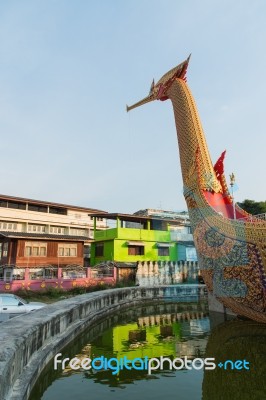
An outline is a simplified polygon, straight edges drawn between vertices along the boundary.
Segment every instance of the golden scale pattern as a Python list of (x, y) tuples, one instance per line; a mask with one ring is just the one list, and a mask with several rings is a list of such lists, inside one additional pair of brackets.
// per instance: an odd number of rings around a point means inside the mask
[(176, 79), (168, 93), (169, 97), (172, 101), (174, 110), (177, 132), (185, 132), (185, 134), (178, 134), (179, 149), (180, 153), (181, 166), (184, 183), (188, 182), (188, 178), (191, 173), (190, 172), (196, 159), (196, 153), (199, 152), (200, 174), (201, 189), (212, 190), (215, 192), (221, 192), (222, 190), (220, 183), (216, 177), (212, 164), (203, 131), (195, 104), (189, 90), (185, 90), (187, 87), (186, 83), (181, 79)]
[[(172, 102), (174, 111), (178, 140), (182, 173), (184, 185), (184, 191), (189, 211), (194, 210), (200, 210), (201, 217), (205, 224), (200, 225), (198, 221), (193, 221), (194, 213), (190, 211), (192, 224), (195, 229), (196, 235), (199, 234), (199, 240), (194, 240), (200, 254), (204, 247), (211, 259), (215, 252), (224, 252), (223, 247), (209, 248), (203, 242), (207, 230), (213, 227), (225, 237), (227, 248), (232, 248), (238, 243), (244, 242), (247, 246), (249, 262), (245, 265), (231, 266), (226, 266), (223, 271), (224, 279), (238, 279), (245, 283), (247, 290), (246, 296), (237, 298), (218, 298), (224, 305), (231, 308), (235, 312), (261, 322), (266, 322), (266, 226), (266, 222), (261, 220), (244, 222), (225, 218), (209, 206), (202, 192), (206, 190), (218, 193), (229, 194), (225, 178), (223, 175), (220, 182), (217, 178), (211, 160), (201, 123), (193, 97), (185, 81), (181, 79), (176, 79), (169, 89), (167, 93)], [(203, 269), (202, 273), (208, 288), (213, 291), (213, 271)]]

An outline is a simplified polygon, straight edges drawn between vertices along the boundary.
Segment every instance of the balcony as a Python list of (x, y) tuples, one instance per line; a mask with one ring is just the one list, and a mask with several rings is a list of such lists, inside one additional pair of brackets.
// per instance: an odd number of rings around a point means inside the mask
[(152, 230), (143, 229), (127, 228), (114, 228), (101, 231), (95, 231), (95, 241), (106, 240), (118, 239), (125, 240), (132, 240), (149, 241), (153, 241), (170, 242), (170, 231)]
[(184, 242), (189, 242), (193, 241), (193, 235), (191, 233), (187, 233), (175, 231), (170, 231), (171, 241)]

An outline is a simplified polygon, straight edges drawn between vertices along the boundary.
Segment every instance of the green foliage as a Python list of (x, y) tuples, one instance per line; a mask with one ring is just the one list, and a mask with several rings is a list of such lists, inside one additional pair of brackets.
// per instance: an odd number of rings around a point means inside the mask
[(59, 300), (87, 293), (114, 288), (120, 288), (132, 286), (135, 286), (135, 283), (129, 280), (121, 280), (113, 284), (109, 284), (102, 282), (100, 282), (94, 285), (88, 286), (77, 286), (69, 290), (64, 290), (59, 288), (49, 287), (45, 289), (39, 291), (35, 291), (23, 289), (16, 291), (15, 294), (28, 301), (39, 301), (47, 303), (51, 303)]
[(39, 291), (34, 291), (25, 289), (21, 289), (16, 291), (15, 294), (24, 299), (28, 301), (39, 301), (49, 303), (53, 302), (61, 298), (63, 297), (61, 296), (66, 296), (66, 291), (57, 288), (51, 287), (47, 288), (47, 289)]
[(239, 206), (247, 212), (253, 215), (256, 215), (266, 213), (266, 201), (263, 201), (257, 202), (253, 200), (245, 199), (242, 203), (238, 203)]
[(20, 297), (27, 300), (30, 300), (36, 296), (36, 293), (30, 290), (22, 289), (20, 289), (16, 291), (15, 294)]
[(66, 292), (65, 293), (73, 295), (78, 295), (86, 293), (86, 290), (87, 288), (83, 286), (77, 286), (71, 289)]
[(52, 298), (57, 298), (65, 294), (65, 291), (64, 290), (52, 287), (48, 287), (48, 288), (40, 294), (45, 295)]
[(129, 279), (121, 279), (120, 281), (116, 282), (115, 287), (118, 288), (131, 287), (136, 285), (134, 281)]

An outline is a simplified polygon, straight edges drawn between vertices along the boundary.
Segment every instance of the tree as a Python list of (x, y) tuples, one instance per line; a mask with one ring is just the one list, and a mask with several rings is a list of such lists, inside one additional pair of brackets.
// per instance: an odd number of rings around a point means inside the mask
[(237, 203), (239, 206), (247, 212), (253, 215), (257, 215), (259, 214), (266, 213), (266, 201), (255, 202), (254, 200), (246, 199), (241, 203)]

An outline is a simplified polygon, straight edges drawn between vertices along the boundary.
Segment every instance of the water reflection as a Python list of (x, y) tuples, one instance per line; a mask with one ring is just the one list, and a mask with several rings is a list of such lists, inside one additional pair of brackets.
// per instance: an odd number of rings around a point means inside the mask
[[(121, 358), (125, 356), (129, 359), (148, 357), (150, 358), (163, 356), (173, 358), (187, 356), (192, 358), (204, 355), (209, 329), (208, 310), (206, 302), (198, 303), (173, 304), (169, 303), (159, 304), (155, 306), (147, 306), (129, 310), (126, 314), (114, 315), (98, 324), (79, 337), (76, 341), (62, 351), (64, 357), (77, 357), (81, 359), (86, 357), (95, 358), (102, 355), (108, 358), (114, 357)], [(87, 389), (90, 391), (90, 399), (98, 398), (96, 393), (100, 394), (99, 387), (94, 383), (99, 383), (107, 389), (110, 394), (113, 387), (117, 390), (126, 388), (135, 383), (153, 382), (160, 377), (175, 377), (179, 372), (188, 375), (188, 371), (155, 371), (153, 375), (147, 375), (147, 371), (127, 370), (120, 371), (118, 375), (113, 375), (111, 371), (74, 371), (67, 367), (64, 371), (54, 371), (51, 363), (44, 371), (37, 383), (31, 395), (30, 400), (47, 400), (58, 399), (59, 393), (64, 395), (64, 399), (76, 397), (81, 400), (86, 398)], [(154, 386), (149, 391), (156, 397)], [(72, 392), (68, 391), (71, 380)], [(79, 391), (83, 384), (83, 394)], [(202, 375), (198, 381), (201, 386)], [(100, 396), (104, 396), (106, 392), (102, 392)], [(173, 384), (177, 385), (174, 379)], [(77, 389), (79, 393), (77, 397)]]
[(249, 363), (250, 370), (225, 370), (219, 367), (212, 371), (205, 371), (203, 382), (203, 400), (261, 400), (266, 399), (266, 383), (265, 379), (266, 373), (266, 325), (250, 321), (235, 320), (221, 324), (213, 329), (206, 348), (206, 357), (215, 357), (217, 363), (219, 362), (223, 363), (227, 360), (247, 360)]
[(155, 371), (149, 376), (145, 370), (122, 370), (117, 375), (113, 375), (111, 370), (104, 370), (74, 371), (68, 368), (63, 371), (54, 371), (52, 365), (48, 366), (41, 376), (29, 400), (57, 400), (62, 397), (66, 400), (71, 400), (75, 397), (79, 400), (111, 398), (117, 400), (126, 398), (130, 400), (140, 398), (155, 400), (164, 397), (173, 397), (182, 400), (227, 400), (236, 399), (261, 400), (266, 398), (265, 378), (266, 334), (266, 326), (247, 321), (229, 321), (214, 328), (210, 331), (210, 324), (205, 303), (181, 304), (168, 304), (149, 306), (133, 309), (124, 314), (114, 315), (88, 330), (63, 351), (63, 357), (86, 357), (95, 358), (100, 356), (121, 358), (125, 356), (129, 359), (149, 357), (157, 357), (182, 358), (186, 356), (190, 359), (209, 357), (214, 357), (216, 361), (244, 359), (249, 360), (251, 367), (250, 371), (223, 370), (218, 367), (211, 371), (182, 370), (174, 371), (167, 370)]

